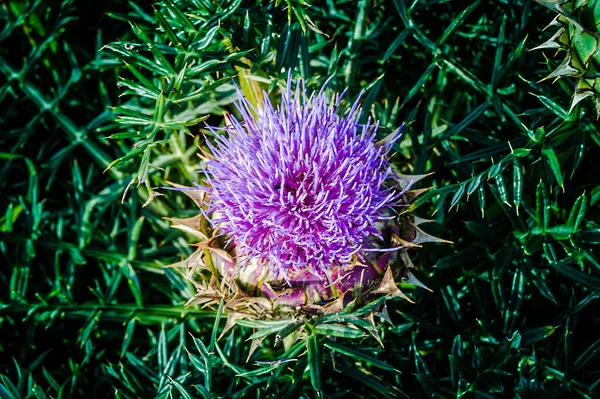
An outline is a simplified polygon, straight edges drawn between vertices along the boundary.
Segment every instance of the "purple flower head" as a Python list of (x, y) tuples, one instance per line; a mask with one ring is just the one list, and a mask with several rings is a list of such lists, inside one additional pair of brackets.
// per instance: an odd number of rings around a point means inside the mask
[(360, 125), (358, 100), (346, 116), (337, 115), (341, 96), (329, 101), (322, 90), (307, 97), (302, 80), (298, 83), (294, 95), (288, 80), (288, 89), (283, 94), (280, 107), (275, 108), (268, 98), (256, 109), (239, 93), (239, 100), (236, 105), (244, 120), (239, 121), (232, 117), (225, 134), (212, 129), (217, 137), (215, 146), (209, 144), (214, 156), (207, 160), (207, 177), (210, 199), (209, 210), (212, 214), (212, 222), (235, 243), (237, 257), (264, 261), (273, 272), (287, 279), (291, 275), (308, 272), (320, 277), (329, 276), (334, 267), (348, 265), (361, 250), (369, 250), (369, 237), (378, 236), (377, 222), (385, 218), (384, 211), (398, 203), (401, 193), (386, 186), (385, 181), (393, 172), (385, 157), (391, 144), (379, 146), (375, 143), (375, 133), (379, 124)]

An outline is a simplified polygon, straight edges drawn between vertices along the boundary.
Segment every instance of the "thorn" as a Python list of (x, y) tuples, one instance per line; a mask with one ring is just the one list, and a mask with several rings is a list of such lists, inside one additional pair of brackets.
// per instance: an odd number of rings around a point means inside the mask
[[(125, 198), (131, 186), (134, 182), (135, 180), (135, 176), (128, 184), (124, 192), (122, 197), (121, 204), (123, 204), (125, 200)], [(110, 167), (106, 169), (105, 172), (111, 167), (109, 166)]]
[(407, 282), (408, 282), (414, 285), (422, 288), (431, 292), (433, 292), (433, 290), (426, 286), (413, 275), (412, 273), (408, 272), (407, 278)]
[(371, 292), (378, 294), (382, 294), (389, 295), (402, 298), (412, 303), (415, 303), (400, 290), (397, 286), (392, 274), (391, 268), (388, 267), (382, 279), (378, 288)]
[(152, 192), (151, 190), (149, 197), (142, 206), (142, 208), (144, 208), (152, 202), (155, 198), (159, 196), (163, 196), (164, 194), (158, 192), (153, 190)]
[(434, 220), (421, 218), (417, 216), (412, 215), (413, 220), (413, 224), (416, 226), (418, 226), (422, 224), (429, 223), (434, 222), (432, 221)]
[(263, 341), (266, 337), (261, 337), (263, 338), (259, 338), (252, 340), (249, 351), (246, 361), (247, 363), (249, 362), (252, 355)]
[(415, 227), (416, 231), (416, 235), (412, 242), (415, 244), (419, 244), (428, 242), (453, 244), (453, 242), (436, 237), (425, 232), (418, 227)]

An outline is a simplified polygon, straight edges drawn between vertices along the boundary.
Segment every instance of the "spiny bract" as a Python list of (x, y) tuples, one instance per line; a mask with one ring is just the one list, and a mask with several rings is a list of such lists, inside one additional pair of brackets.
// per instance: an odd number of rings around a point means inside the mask
[(213, 305), (224, 297), (229, 311), (254, 317), (272, 317), (291, 312), (326, 313), (340, 310), (353, 299), (362, 304), (375, 295), (392, 294), (402, 296), (393, 279), (399, 277), (420, 284), (407, 269), (413, 266), (404, 250), (427, 241), (442, 241), (423, 232), (417, 226), (421, 221), (408, 214), (410, 201), (423, 190), (408, 190), (411, 184), (424, 176), (401, 176), (392, 170), (385, 156), (399, 133), (394, 132), (379, 142), (374, 142), (378, 124), (358, 124), (359, 112), (358, 100), (346, 116), (338, 116), (341, 95), (329, 101), (322, 90), (307, 96), (301, 80), (293, 95), (290, 81), (277, 109), (268, 99), (256, 109), (239, 93), (237, 107), (243, 121), (228, 116), (229, 124), (223, 129), (209, 128), (216, 137), (215, 144), (206, 143), (211, 153), (202, 154), (206, 164), (206, 185), (198, 185), (194, 188), (180, 188), (193, 199), (202, 211), (198, 216), (186, 220), (174, 219), (175, 226), (197, 235), (202, 241), (194, 255), (174, 266), (183, 266), (187, 277), (196, 285), (197, 294), (189, 304)]
[(572, 110), (579, 102), (588, 97), (592, 98), (595, 103), (597, 118), (600, 118), (600, 0), (576, 0), (572, 1), (556, 0), (535, 0), (538, 2), (559, 13), (548, 27), (559, 27), (554, 35), (547, 41), (534, 49), (547, 49), (566, 50), (565, 57), (560, 66), (544, 79), (557, 79), (565, 77), (571, 77), (576, 79), (575, 89), (570, 109)]

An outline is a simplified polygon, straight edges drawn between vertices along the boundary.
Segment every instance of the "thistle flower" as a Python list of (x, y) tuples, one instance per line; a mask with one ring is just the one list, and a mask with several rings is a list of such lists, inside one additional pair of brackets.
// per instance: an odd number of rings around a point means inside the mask
[[(423, 177), (398, 175), (393, 170), (385, 157), (400, 132), (395, 132), (379, 142), (374, 141), (379, 123), (359, 124), (359, 102), (355, 103), (348, 114), (339, 116), (341, 94), (329, 102), (323, 91), (307, 95), (302, 82), (298, 83), (294, 94), (289, 83), (277, 109), (268, 99), (256, 109), (240, 94), (236, 106), (243, 120), (228, 117), (229, 123), (224, 129), (210, 128), (216, 137), (215, 144), (208, 144), (211, 154), (205, 153), (207, 185), (184, 190), (203, 210), (198, 217), (182, 220), (174, 219), (175, 226), (192, 232), (203, 239), (196, 254), (175, 266), (184, 266), (188, 277), (196, 286), (198, 293), (189, 303), (210, 305), (225, 297), (230, 310), (260, 317), (269, 317), (285, 312), (302, 310), (324, 313), (340, 310), (352, 298), (364, 303), (373, 295), (388, 294), (403, 296), (393, 279), (400, 277), (421, 285), (407, 269), (413, 266), (404, 250), (427, 241), (442, 241), (423, 232), (417, 226), (421, 221), (407, 214), (409, 201), (424, 190), (408, 190), (411, 183)], [(214, 227), (210, 233), (206, 222)]]
[(377, 146), (374, 140), (377, 124), (358, 125), (357, 102), (347, 116), (337, 116), (340, 95), (331, 105), (322, 91), (307, 98), (304, 88), (298, 84), (296, 94), (292, 99), (290, 83), (278, 110), (267, 100), (261, 108), (254, 110), (242, 96), (236, 106), (243, 117), (242, 123), (231, 117), (231, 124), (225, 128), (228, 135), (217, 135), (217, 147), (210, 146), (214, 156), (207, 162), (210, 203), (213, 224), (232, 239), (238, 249), (238, 258), (256, 259), (267, 264), (274, 273), (287, 279), (296, 272), (311, 273), (318, 277), (328, 276), (334, 267), (348, 264), (364, 246), (369, 236), (377, 235), (376, 223), (384, 218), (384, 211), (398, 204), (399, 193), (383, 184), (393, 171), (385, 158), (389, 145)]

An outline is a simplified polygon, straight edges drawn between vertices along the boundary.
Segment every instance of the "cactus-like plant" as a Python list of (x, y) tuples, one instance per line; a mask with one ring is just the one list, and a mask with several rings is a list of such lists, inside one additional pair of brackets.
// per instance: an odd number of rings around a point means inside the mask
[(576, 82), (571, 106), (571, 110), (584, 99), (589, 97), (593, 99), (595, 103), (597, 118), (600, 118), (600, 0), (576, 0), (572, 1), (556, 0), (535, 0), (539, 3), (559, 13), (548, 27), (558, 27), (558, 29), (549, 40), (534, 49), (549, 49), (564, 50), (566, 54), (564, 59), (558, 67), (544, 79), (557, 79), (565, 77), (575, 78)]

